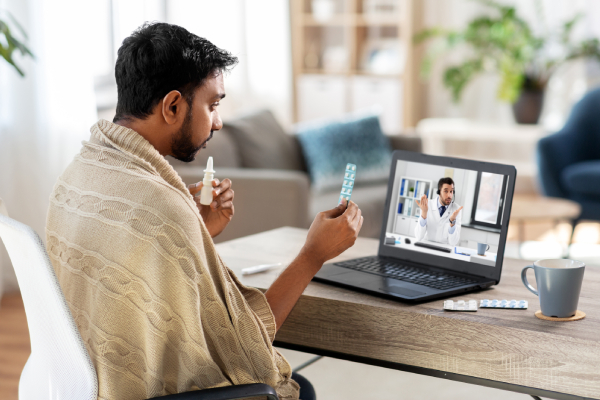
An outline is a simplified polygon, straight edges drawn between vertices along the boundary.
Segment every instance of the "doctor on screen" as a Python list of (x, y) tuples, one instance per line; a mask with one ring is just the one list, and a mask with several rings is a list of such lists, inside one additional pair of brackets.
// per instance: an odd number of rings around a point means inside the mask
[(438, 197), (430, 204), (427, 195), (423, 195), (420, 200), (416, 201), (421, 210), (421, 215), (416, 225), (415, 232), (417, 242), (425, 238), (428, 240), (456, 246), (460, 239), (461, 222), (460, 221), (462, 216), (461, 211), (463, 207), (453, 202), (455, 191), (454, 182), (450, 177), (440, 178), (438, 185)]

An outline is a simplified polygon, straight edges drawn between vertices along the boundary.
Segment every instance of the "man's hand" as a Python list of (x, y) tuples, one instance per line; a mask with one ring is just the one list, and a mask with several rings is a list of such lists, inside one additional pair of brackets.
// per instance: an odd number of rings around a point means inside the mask
[(231, 189), (232, 183), (230, 179), (224, 179), (222, 182), (215, 178), (212, 182), (213, 188), (212, 192), (213, 196), (213, 200), (210, 206), (200, 204), (200, 193), (204, 183), (201, 181), (195, 184), (188, 185), (188, 189), (194, 198), (194, 199), (205, 224), (210, 234), (213, 238), (220, 234), (225, 228), (231, 220), (234, 214), (234, 204), (233, 206), (234, 191)]
[(346, 208), (346, 200), (344, 199), (337, 207), (327, 211), (320, 212), (315, 218), (309, 229), (305, 245), (299, 254), (311, 259), (320, 265), (337, 256), (353, 245), (362, 226), (363, 222), (362, 212), (355, 203), (351, 201)]
[(454, 223), (451, 222), (451, 225), (455, 225), (453, 224), (455, 223), (459, 213), (463, 208), (463, 206), (462, 206), (459, 208), (450, 216), (449, 221), (454, 221)]
[(333, 209), (319, 213), (315, 218), (309, 230), (305, 244), (296, 259), (286, 268), (265, 293), (268, 302), (275, 317), (276, 329), (280, 328), (309, 283), (325, 262), (335, 257), (353, 245), (364, 221), (360, 210), (356, 204), (351, 201), (347, 208), (345, 198), (340, 205)]
[(419, 200), (415, 200), (418, 206), (420, 207), (421, 211), (421, 216), (424, 220), (425, 219), (427, 218), (428, 206), (428, 199), (427, 195), (422, 195), (420, 202)]

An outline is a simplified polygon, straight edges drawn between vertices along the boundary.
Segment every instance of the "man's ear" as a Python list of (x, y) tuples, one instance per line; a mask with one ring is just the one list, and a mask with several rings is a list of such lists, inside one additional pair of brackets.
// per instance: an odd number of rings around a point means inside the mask
[(181, 120), (183, 120), (187, 112), (186, 108), (187, 104), (180, 92), (176, 90), (172, 90), (163, 99), (161, 105), (162, 105), (161, 109), (162, 115), (166, 123), (170, 125), (176, 124)]

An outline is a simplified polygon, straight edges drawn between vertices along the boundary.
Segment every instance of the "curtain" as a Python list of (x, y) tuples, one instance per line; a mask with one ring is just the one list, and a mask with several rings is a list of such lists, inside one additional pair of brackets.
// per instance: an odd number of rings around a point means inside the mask
[[(14, 15), (29, 35), (28, 45), (35, 55), (35, 60), (17, 58), (18, 63), (24, 68), (26, 78), (21, 78), (4, 60), (0, 60), (0, 194), (11, 217), (30, 226), (45, 240), (45, 220), (51, 191), (58, 177), (80, 149), (81, 141), (89, 138), (89, 128), (97, 121), (92, 70), (90, 63), (94, 49), (88, 45), (91, 33), (88, 22), (93, 18), (85, 1), (67, 0), (2, 0), (0, 7)], [(0, 296), (2, 291), (19, 290), (7, 255), (2, 248), (0, 255)]]

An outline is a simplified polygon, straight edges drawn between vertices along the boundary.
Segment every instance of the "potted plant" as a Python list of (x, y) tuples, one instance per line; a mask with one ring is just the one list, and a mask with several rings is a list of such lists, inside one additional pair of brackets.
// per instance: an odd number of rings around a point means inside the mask
[[(10, 20), (11, 24), (18, 30), (25, 39), (27, 39), (27, 35), (25, 31), (11, 14), (7, 11), (0, 10), (0, 56), (13, 67), (23, 77), (25, 76), (23, 70), (18, 66), (13, 58), (14, 51), (19, 51), (24, 56), (34, 57), (33, 53), (29, 50), (27, 46), (15, 37), (6, 21)], [(1, 18), (3, 13), (8, 18), (5, 20)]]
[(492, 0), (478, 0), (493, 10), (492, 16), (480, 16), (470, 21), (463, 31), (449, 31), (438, 28), (427, 29), (415, 35), (414, 40), (419, 43), (435, 38), (441, 39), (441, 46), (429, 48), (422, 65), (422, 74), (427, 77), (435, 59), (442, 53), (462, 47), (467, 49), (466, 60), (457, 65), (451, 65), (444, 70), (443, 83), (451, 91), (453, 101), (458, 102), (465, 87), (475, 76), (481, 73), (491, 71), (500, 74), (500, 83), (496, 94), (499, 99), (513, 104), (513, 110), (517, 123), (537, 124), (542, 107), (544, 90), (551, 75), (560, 65), (569, 60), (582, 57), (592, 57), (600, 61), (600, 41), (595, 37), (575, 43), (571, 36), (573, 29), (581, 18), (581, 14), (564, 23), (560, 32), (539, 37), (534, 34), (525, 20), (518, 16), (515, 7), (498, 3)]

